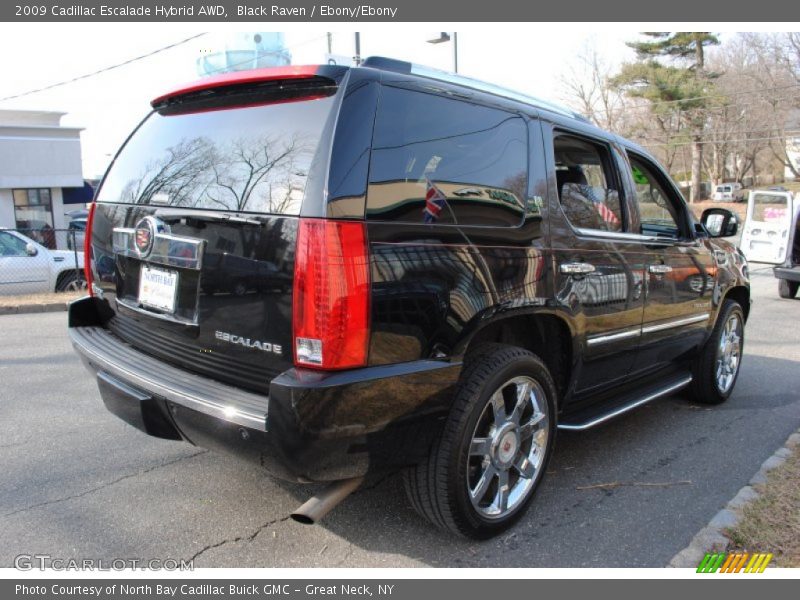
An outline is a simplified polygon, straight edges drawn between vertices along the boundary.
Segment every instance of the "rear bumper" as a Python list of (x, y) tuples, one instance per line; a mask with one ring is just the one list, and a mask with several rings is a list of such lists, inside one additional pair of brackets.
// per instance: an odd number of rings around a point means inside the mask
[(269, 396), (253, 393), (169, 365), (130, 346), (99, 324), (103, 301), (87, 297), (70, 305), (70, 340), (89, 371), (95, 374), (104, 404), (114, 414), (148, 434), (167, 439), (182, 439), (203, 447), (228, 451), (257, 463), (274, 476), (293, 481), (328, 481), (360, 476), (376, 468), (413, 463), (424, 457), (446, 414), (461, 365), (438, 361), (422, 361), (333, 373), (323, 373), (292, 369), (271, 380)]
[(800, 266), (796, 266), (794, 267), (775, 267), (773, 270), (774, 276), (779, 279), (783, 279), (796, 282), (800, 282)]

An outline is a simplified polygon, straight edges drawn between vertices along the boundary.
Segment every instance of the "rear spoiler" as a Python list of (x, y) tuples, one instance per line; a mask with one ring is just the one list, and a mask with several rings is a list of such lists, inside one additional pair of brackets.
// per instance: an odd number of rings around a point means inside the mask
[(152, 100), (150, 105), (156, 109), (161, 108), (174, 101), (187, 96), (196, 96), (203, 93), (228, 88), (237, 88), (261, 84), (269, 82), (309, 80), (318, 80), (322, 84), (335, 85), (339, 83), (349, 68), (335, 65), (313, 65), (311, 66), (291, 66), (259, 69), (226, 73), (204, 78), (178, 87)]

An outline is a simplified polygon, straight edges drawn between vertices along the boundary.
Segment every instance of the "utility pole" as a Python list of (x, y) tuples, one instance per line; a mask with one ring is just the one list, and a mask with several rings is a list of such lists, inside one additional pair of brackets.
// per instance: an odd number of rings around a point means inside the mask
[(329, 55), (332, 54), (332, 32), (328, 32), (326, 33), (327, 41), (327, 52)]

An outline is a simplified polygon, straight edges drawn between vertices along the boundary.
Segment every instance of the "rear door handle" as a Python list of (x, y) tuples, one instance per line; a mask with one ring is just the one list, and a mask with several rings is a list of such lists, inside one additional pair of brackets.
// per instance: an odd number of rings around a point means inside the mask
[(573, 263), (564, 263), (560, 265), (560, 272), (569, 275), (584, 275), (595, 272), (594, 264), (580, 262), (575, 262)]
[(668, 265), (660, 264), (651, 264), (648, 268), (649, 272), (655, 274), (664, 274), (672, 272), (672, 267)]

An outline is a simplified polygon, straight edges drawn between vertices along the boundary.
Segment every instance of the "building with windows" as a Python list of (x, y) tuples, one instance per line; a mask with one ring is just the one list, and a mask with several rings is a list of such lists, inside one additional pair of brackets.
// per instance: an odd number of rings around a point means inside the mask
[(86, 185), (82, 173), (80, 128), (62, 126), (60, 120), (65, 113), (46, 111), (0, 110), (0, 227), (18, 229), (49, 247), (60, 247), (66, 244), (66, 236), (56, 236), (52, 230), (67, 229), (70, 219), (65, 213), (75, 208), (80, 208), (87, 199)]

